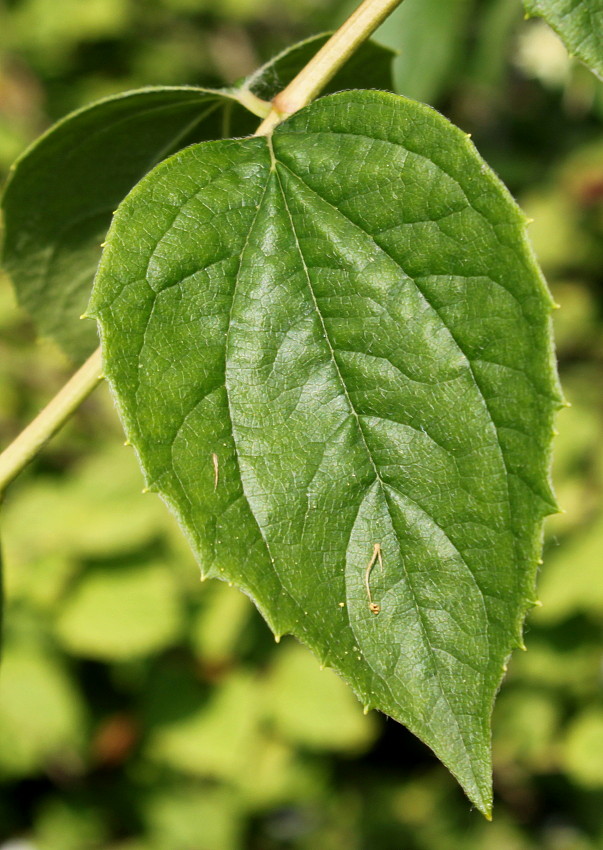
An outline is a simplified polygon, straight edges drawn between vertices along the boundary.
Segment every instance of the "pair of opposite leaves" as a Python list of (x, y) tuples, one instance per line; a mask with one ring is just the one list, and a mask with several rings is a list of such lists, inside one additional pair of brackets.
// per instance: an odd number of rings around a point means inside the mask
[[(405, 724), (436, 752), (484, 814), (491, 810), (490, 713), (507, 657), (518, 644), (540, 554), (542, 518), (555, 507), (547, 477), (553, 413), (560, 403), (549, 336), (551, 301), (525, 238), (525, 218), (463, 133), (425, 105), (381, 91), (346, 91), (323, 97), (279, 126), (271, 136), (199, 142), (168, 157), (169, 152), (219, 132), (229, 112), (239, 110), (241, 91), (283, 87), (321, 42), (312, 41), (287, 52), (237, 91), (151, 90), (105, 101), (66, 120), (20, 160), (5, 193), (5, 260), (23, 300), (70, 352), (80, 355), (90, 343), (72, 320), (89, 288), (99, 246), (115, 203), (154, 164), (165, 157), (128, 195), (113, 218), (88, 311), (99, 320), (105, 367), (129, 439), (139, 456), (148, 483), (174, 510), (206, 574), (234, 582), (252, 597), (277, 635), (292, 632), (346, 679), (367, 707), (376, 707)], [(387, 87), (388, 51), (368, 43), (331, 87), (346, 89), (361, 67), (373, 68), (373, 86)]]

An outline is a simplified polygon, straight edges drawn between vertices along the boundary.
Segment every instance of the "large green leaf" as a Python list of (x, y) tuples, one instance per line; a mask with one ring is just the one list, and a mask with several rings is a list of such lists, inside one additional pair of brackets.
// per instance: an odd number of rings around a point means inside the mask
[[(552, 420), (559, 397), (551, 360), (550, 299), (525, 239), (525, 218), (467, 138), (434, 110), (394, 95), (364, 90), (325, 97), (279, 126), (272, 137), (221, 141), (190, 147), (160, 166), (131, 192), (114, 219), (90, 306), (99, 321), (107, 376), (149, 484), (174, 510), (198, 555), (204, 573), (233, 581), (252, 596), (277, 635), (291, 631), (345, 678), (368, 707), (376, 707), (410, 727), (446, 763), (482, 812), (490, 809), (490, 712), (508, 654), (518, 644), (540, 554), (542, 517), (554, 508), (547, 473)], [(383, 556), (367, 573), (377, 543)]]
[[(258, 124), (258, 118), (241, 105), (247, 91), (268, 100), (293, 78), (328, 37), (324, 35), (305, 41), (281, 54), (236, 88), (219, 90), (185, 87), (150, 88), (110, 97), (67, 116), (32, 145), (15, 164), (2, 199), (5, 227), (2, 263), (13, 279), (20, 304), (33, 316), (42, 334), (55, 338), (72, 359), (81, 360), (98, 345), (93, 324), (78, 321), (90, 297), (90, 289), (112, 213), (131, 188), (159, 161), (192, 143), (229, 135), (250, 135)], [(331, 83), (331, 91), (361, 85), (391, 88), (391, 50), (367, 42)]]
[(603, 79), (603, 3), (599, 0), (524, 0), (524, 5), (528, 14), (543, 17), (559, 35), (565, 44), (570, 54), (575, 55), (587, 65), (599, 78)]

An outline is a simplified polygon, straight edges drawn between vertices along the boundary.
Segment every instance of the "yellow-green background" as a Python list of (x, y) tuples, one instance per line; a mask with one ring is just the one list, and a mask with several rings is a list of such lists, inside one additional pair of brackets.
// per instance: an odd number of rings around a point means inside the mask
[[(603, 847), (603, 172), (603, 84), (568, 59), (559, 41), (540, 22), (524, 22), (518, 0), (408, 0), (379, 34), (401, 52), (396, 64), (397, 91), (433, 103), (467, 131), (531, 216), (534, 244), (561, 309), (555, 313), (560, 369), (570, 408), (559, 416), (555, 471), (557, 494), (566, 512), (549, 520), (539, 594), (543, 605), (528, 618), (525, 652), (514, 656), (494, 714), (496, 817), (489, 825), (470, 806), (443, 767), (401, 727), (372, 712), (368, 717), (340, 681), (290, 638), (277, 645), (247, 599), (223, 583), (202, 584), (180, 532), (154, 495), (141, 496), (142, 482), (131, 450), (126, 448), (105, 387), (86, 402), (77, 416), (10, 490), (2, 509), (6, 599), (5, 648), (0, 680), (0, 850), (495, 850), (592, 850)], [(97, 97), (145, 84), (230, 83), (296, 40), (343, 21), (350, 3), (292, 0), (0, 0), (0, 172), (50, 121)], [(33, 327), (15, 306), (7, 280), (0, 279), (0, 443), (6, 444), (62, 384), (70, 367), (49, 341), (37, 341)]]

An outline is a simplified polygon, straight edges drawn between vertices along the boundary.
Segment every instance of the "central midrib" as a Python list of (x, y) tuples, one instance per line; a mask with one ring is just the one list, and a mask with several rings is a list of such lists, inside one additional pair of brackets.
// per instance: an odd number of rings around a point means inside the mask
[[(422, 299), (435, 313), (465, 361), (471, 378), (495, 435), (497, 452), (505, 472), (504, 483), (506, 494), (506, 504), (508, 511), (506, 518), (507, 524), (511, 527), (513, 515), (508, 477), (514, 474), (510, 468), (504, 453), (497, 426), (484, 393), (478, 380), (471, 361), (460, 343), (438, 311), (429, 300), (414, 278), (402, 270), (413, 283)], [(284, 169), (307, 190), (318, 198), (335, 212), (342, 216), (346, 221), (371, 240), (375, 246), (397, 266), (401, 268), (400, 264), (374, 236), (357, 222), (345, 215), (332, 203), (321, 195), (287, 164), (278, 159), (278, 164)], [(515, 569), (521, 561), (521, 556), (518, 550), (519, 543), (513, 530), (513, 552)], [(269, 149), (273, 169), (276, 168), (277, 160), (271, 138), (268, 138)]]
[[(386, 486), (382, 478), (367, 441), (360, 417), (354, 406), (335, 355), (335, 349), (330, 339), (312, 284), (308, 268), (299, 241), (283, 185), (278, 172), (278, 165), (286, 166), (275, 159), (270, 143), (270, 150), (273, 161), (274, 174), (280, 190), (290, 223), (297, 250), (302, 264), (309, 291), (322, 331), (323, 337), (328, 347), (331, 360), (350, 411), (356, 423), (359, 436), (376, 477), (370, 486), (377, 482), (388, 509), (393, 528), (395, 528), (391, 514), (391, 505)], [(476, 788), (480, 788), (464, 734), (440, 681), (439, 670), (433, 647), (429, 638), (428, 631), (411, 579), (403, 559), (399, 561), (404, 573), (416, 614), (438, 686), (441, 695), (457, 728), (458, 736), (463, 745), (467, 762), (473, 776)], [(363, 653), (366, 662), (383, 682), (382, 677)], [(471, 572), (468, 564), (462, 559), (466, 568)], [(365, 498), (366, 492), (360, 501), (360, 505)], [(292, 174), (291, 169), (286, 169)], [(348, 617), (353, 632), (352, 624)]]

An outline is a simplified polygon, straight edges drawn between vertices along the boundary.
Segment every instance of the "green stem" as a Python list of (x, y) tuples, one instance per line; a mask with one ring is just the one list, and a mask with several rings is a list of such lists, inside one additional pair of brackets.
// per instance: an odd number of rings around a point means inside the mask
[(6, 487), (40, 450), (43, 446), (63, 425), (71, 416), (85, 398), (89, 395), (102, 379), (102, 365), (100, 349), (97, 349), (41, 412), (18, 436), (13, 442), (0, 456), (0, 496)]
[(311, 102), (363, 42), (368, 39), (381, 23), (392, 13), (403, 0), (365, 0), (333, 35), (298, 74), (272, 101), (273, 109), (259, 127), (255, 135), (267, 135), (283, 120)]
[[(365, 0), (297, 75), (274, 99), (271, 106), (248, 91), (236, 96), (249, 109), (264, 118), (255, 135), (268, 135), (281, 121), (310, 102), (332, 78), (354, 52), (403, 0)], [(0, 496), (8, 485), (62, 426), (102, 379), (102, 362), (100, 349), (97, 349), (37, 417), (0, 456)]]
[(233, 89), (233, 96), (240, 104), (259, 118), (264, 119), (270, 112), (272, 107), (271, 103), (260, 98), (253, 93), (250, 89), (243, 88)]

